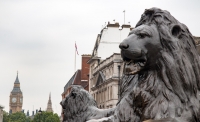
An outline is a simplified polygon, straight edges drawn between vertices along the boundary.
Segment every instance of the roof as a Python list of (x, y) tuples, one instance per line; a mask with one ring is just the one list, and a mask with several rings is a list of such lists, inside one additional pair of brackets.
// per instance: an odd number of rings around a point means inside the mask
[(20, 87), (14, 87), (12, 91), (10, 92), (13, 93), (22, 93)]
[(49, 97), (48, 104), (51, 104), (51, 94), (50, 92)]
[(19, 84), (20, 83), (18, 77), (18, 72), (16, 78), (16, 79), (14, 83), (17, 84)]
[(97, 86), (104, 82), (105, 81), (105, 77), (103, 73), (101, 72), (103, 71), (99, 71), (99, 73), (96, 85), (94, 86)]
[[(15, 86), (14, 84), (14, 87), (12, 91), (10, 92), (13, 93), (22, 93), (22, 92), (19, 86)], [(16, 78), (16, 79), (14, 83), (15, 84), (20, 84), (18, 77), (18, 72)]]
[(67, 83), (64, 88), (64, 92), (72, 85), (80, 85), (80, 83), (79, 83), (81, 80), (81, 70), (77, 70)]

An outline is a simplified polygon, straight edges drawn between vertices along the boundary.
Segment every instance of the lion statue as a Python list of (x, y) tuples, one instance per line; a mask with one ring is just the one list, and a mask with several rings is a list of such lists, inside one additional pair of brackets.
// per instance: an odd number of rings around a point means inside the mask
[[(194, 39), (188, 28), (177, 20), (167, 11), (156, 8), (146, 9), (142, 15), (140, 20), (134, 29), (130, 32), (128, 36), (120, 45), (122, 58), (125, 62), (125, 74), (133, 77), (131, 81), (125, 80), (123, 81), (122, 90), (130, 92), (122, 92), (122, 96), (121, 101), (117, 107), (121, 109), (116, 109), (120, 111), (116, 115), (120, 121), (136, 121), (138, 122), (150, 119), (156, 120), (166, 118), (174, 118), (178, 121), (195, 122), (200, 122), (200, 84), (200, 67), (199, 56), (196, 50)], [(132, 109), (128, 111), (133, 114), (129, 117), (126, 109), (126, 114), (121, 110), (125, 101), (129, 104)], [(133, 84), (130, 88), (125, 86), (128, 84)], [(138, 71), (133, 71), (134, 67), (137, 67)], [(126, 100), (122, 101), (125, 97)]]
[[(141, 121), (150, 122), (156, 122), (160, 121), (165, 122), (200, 122), (200, 67), (199, 56), (196, 50), (194, 39), (188, 28), (177, 20), (167, 11), (155, 8), (145, 10), (135, 28), (130, 32), (128, 36), (119, 46), (121, 50), (121, 56), (125, 63), (123, 77), (121, 81), (121, 92), (119, 102), (114, 109), (103, 110), (99, 112), (100, 110), (96, 108), (96, 104), (92, 97), (82, 98), (83, 99), (89, 99), (86, 101), (94, 101), (86, 103), (82, 102), (85, 104), (79, 103), (81, 107), (80, 112), (87, 111), (83, 113), (88, 116), (88, 111), (99, 111), (94, 114), (100, 114), (98, 117), (94, 118), (89, 115), (91, 119), (98, 119), (101, 117), (108, 117), (104, 122), (143, 122)], [(77, 113), (78, 108), (75, 106), (68, 106), (69, 111), (72, 113)], [(70, 100), (69, 102), (75, 102), (74, 100)], [(77, 101), (81, 101), (80, 97)], [(69, 98), (73, 99), (73, 96)], [(69, 99), (67, 96), (66, 100)]]
[(60, 103), (63, 109), (63, 113), (64, 117), (63, 118), (63, 122), (84, 122), (88, 120), (95, 119), (100, 119), (104, 120), (103, 117), (107, 117), (113, 114), (113, 110), (102, 110), (97, 108), (97, 106), (96, 102), (93, 98), (83, 87), (78, 85), (73, 85), (70, 94), (62, 101)]

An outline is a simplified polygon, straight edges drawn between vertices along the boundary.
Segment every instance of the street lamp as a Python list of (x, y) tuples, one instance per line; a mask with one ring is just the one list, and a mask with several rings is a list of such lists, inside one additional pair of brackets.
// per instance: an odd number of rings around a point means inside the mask
[(39, 112), (38, 110), (39, 118), (39, 122), (41, 121), (41, 113), (42, 115), (41, 106)]

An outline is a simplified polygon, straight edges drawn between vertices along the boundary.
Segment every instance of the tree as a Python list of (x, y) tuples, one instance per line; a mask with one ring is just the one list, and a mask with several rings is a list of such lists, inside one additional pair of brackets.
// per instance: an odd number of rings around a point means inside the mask
[(33, 122), (60, 122), (59, 116), (56, 114), (51, 113), (53, 112), (47, 112), (43, 111), (42, 113), (37, 113), (34, 117)]
[(9, 122), (31, 122), (31, 120), (28, 116), (28, 119), (25, 114), (21, 112), (15, 112), (17, 113), (10, 114), (9, 117)]
[(7, 112), (5, 111), (3, 111), (3, 122), (9, 122), (9, 116)]

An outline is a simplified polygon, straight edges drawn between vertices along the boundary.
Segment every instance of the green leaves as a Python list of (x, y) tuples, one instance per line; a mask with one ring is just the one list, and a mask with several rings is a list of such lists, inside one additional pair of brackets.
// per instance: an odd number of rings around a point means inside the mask
[(58, 115), (51, 112), (47, 112), (43, 111), (41, 114), (37, 113), (34, 117), (32, 121), (31, 118), (26, 116), (25, 114), (21, 112), (17, 112), (9, 115), (7, 112), (3, 111), (3, 122), (60, 122), (59, 116)]
[(60, 122), (59, 118), (57, 114), (53, 114), (52, 112), (47, 112), (43, 111), (43, 112), (39, 114), (39, 113), (36, 114), (32, 122)]
[(31, 120), (28, 116), (27, 118), (25, 114), (21, 112), (17, 112), (9, 115), (8, 113), (4, 111), (3, 116), (3, 122), (31, 122)]
[(9, 122), (9, 117), (7, 116), (9, 116), (7, 112), (3, 111), (3, 122)]

